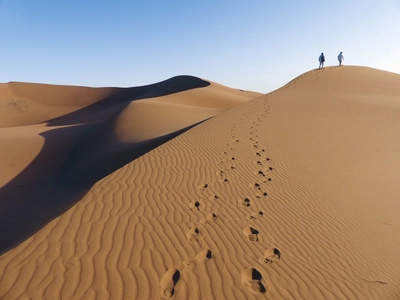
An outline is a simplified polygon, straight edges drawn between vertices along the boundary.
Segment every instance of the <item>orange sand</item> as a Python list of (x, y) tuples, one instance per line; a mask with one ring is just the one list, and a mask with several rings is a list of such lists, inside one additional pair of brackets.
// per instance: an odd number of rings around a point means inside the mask
[(130, 89), (69, 87), (15, 83), (0, 85), (0, 169), (0, 245), (4, 254), (0, 258), (0, 299), (369, 299), (400, 299), (400, 259), (397, 253), (400, 248), (400, 185), (396, 183), (400, 170), (400, 75), (363, 67), (342, 66), (307, 72), (280, 89), (266, 95), (231, 89), (191, 77), (178, 77), (159, 84)]

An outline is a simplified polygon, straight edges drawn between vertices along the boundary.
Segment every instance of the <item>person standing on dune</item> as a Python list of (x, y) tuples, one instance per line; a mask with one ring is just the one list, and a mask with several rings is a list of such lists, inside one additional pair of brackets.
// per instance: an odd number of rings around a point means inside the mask
[(343, 65), (342, 64), (343, 59), (344, 61), (344, 57), (341, 51), (340, 54), (338, 56), (339, 66)]
[(320, 69), (324, 67), (325, 57), (323, 53), (321, 53), (321, 55), (319, 57), (319, 64), (320, 62), (319, 66), (319, 70)]

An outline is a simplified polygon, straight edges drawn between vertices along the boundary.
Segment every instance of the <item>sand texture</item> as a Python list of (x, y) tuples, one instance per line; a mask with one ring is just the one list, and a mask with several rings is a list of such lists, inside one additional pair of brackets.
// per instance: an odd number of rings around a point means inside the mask
[(3, 253), (0, 259), (0, 299), (326, 299), (400, 299), (400, 183), (400, 75), (363, 67), (344, 66), (313, 70), (303, 74), (281, 88), (266, 95), (231, 89), (193, 77), (179, 77), (163, 83), (133, 89), (68, 87), (13, 83), (0, 85), (0, 168), (0, 243)]

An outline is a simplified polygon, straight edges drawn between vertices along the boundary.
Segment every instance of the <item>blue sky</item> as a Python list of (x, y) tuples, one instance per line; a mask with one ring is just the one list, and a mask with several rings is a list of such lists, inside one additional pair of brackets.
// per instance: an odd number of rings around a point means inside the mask
[(280, 87), (298, 75), (318, 66), (318, 57), (321, 52), (325, 53), (327, 66), (337, 64), (337, 54), (342, 50), (345, 57), (344, 64), (368, 66), (393, 72), (400, 73), (400, 0), (362, 0), (332, 1), (232, 0), (228, 1), (194, 0), (100, 1), (70, 0), (0, 0), (0, 55), (1, 59), (0, 82), (16, 81), (89, 86), (114, 86), (123, 87), (145, 85), (161, 81), (177, 75), (191, 75), (211, 80), (230, 87), (266, 93)]

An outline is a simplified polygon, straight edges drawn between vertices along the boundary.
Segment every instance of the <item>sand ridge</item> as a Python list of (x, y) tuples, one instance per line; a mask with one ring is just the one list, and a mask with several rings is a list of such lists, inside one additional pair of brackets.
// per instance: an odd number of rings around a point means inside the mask
[[(0, 258), (0, 290), (4, 299), (30, 298), (35, 299), (57, 297), (71, 299), (159, 299), (163, 297), (181, 299), (398, 299), (400, 261), (395, 254), (399, 244), (399, 188), (396, 182), (398, 172), (400, 143), (398, 137), (400, 102), (394, 99), (400, 96), (399, 75), (366, 68), (347, 67), (308, 71), (279, 90), (234, 107), (196, 126), (138, 158), (96, 183), (84, 197), (69, 210), (49, 223), (40, 231)], [(340, 85), (349, 80), (352, 84)]]
[[(136, 158), (199, 123), (231, 107), (254, 98), (258, 93), (235, 90), (191, 76), (177, 76), (162, 82), (142, 87), (128, 88), (98, 88), (78, 87), (25, 83), (13, 83), (3, 84), (1, 88), (9, 91), (0, 96), (0, 105), (9, 106), (10, 99), (24, 99), (31, 102), (32, 106), (23, 112), (16, 110), (0, 110), (0, 118), (4, 123), (4, 127), (0, 129), (1, 150), (0, 167), (2, 171), (0, 178), (0, 252), (2, 253), (37, 230), (53, 218), (67, 209), (82, 197), (94, 183)], [(45, 105), (52, 114), (44, 116), (40, 105)], [(8, 116), (13, 116), (7, 124)]]

